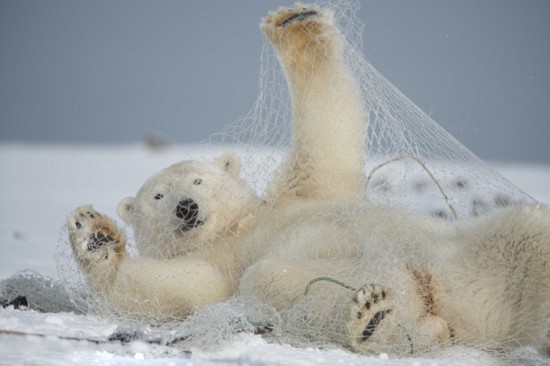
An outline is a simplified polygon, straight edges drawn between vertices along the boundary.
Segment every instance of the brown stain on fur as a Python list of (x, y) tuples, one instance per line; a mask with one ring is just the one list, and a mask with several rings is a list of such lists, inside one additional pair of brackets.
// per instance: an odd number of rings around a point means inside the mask
[[(435, 316), (439, 316), (438, 311), (436, 297), (436, 291), (432, 275), (431, 273), (419, 270), (412, 270), (412, 274), (417, 286), (416, 292), (421, 297), (425, 312), (424, 317)], [(453, 345), (457, 344), (457, 341), (454, 329), (447, 324), (448, 330), (448, 337), (447, 342)]]
[(417, 283), (417, 294), (421, 297), (426, 315), (436, 315), (435, 299), (435, 290), (432, 282), (433, 278), (431, 273), (429, 273), (417, 270), (413, 270), (412, 273), (416, 283)]
[[(113, 263), (115, 268), (117, 268), (123, 260), (125, 255), (125, 251), (126, 239), (124, 232), (118, 228), (116, 224), (111, 219), (104, 217), (95, 218), (93, 233), (100, 233), (107, 237), (112, 239), (113, 242), (108, 244), (109, 248), (106, 248), (106, 259), (110, 259)], [(108, 258), (110, 252), (114, 254), (114, 258)]]

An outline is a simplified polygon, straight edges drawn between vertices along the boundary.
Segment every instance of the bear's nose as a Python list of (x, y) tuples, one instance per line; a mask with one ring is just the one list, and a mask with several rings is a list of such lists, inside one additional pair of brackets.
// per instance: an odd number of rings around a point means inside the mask
[(197, 203), (191, 198), (188, 198), (179, 202), (176, 207), (176, 216), (184, 222), (179, 228), (180, 230), (185, 231), (189, 230), (198, 226), (204, 223), (198, 219), (199, 207)]
[(176, 208), (176, 216), (181, 219), (185, 221), (192, 219), (192, 217), (197, 215), (198, 213), (199, 208), (197, 203), (193, 200), (189, 198), (179, 202)]

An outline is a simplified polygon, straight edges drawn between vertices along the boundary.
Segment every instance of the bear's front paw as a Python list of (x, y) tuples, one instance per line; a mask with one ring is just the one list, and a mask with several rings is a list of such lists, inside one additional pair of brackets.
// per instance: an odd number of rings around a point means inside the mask
[(75, 256), (81, 265), (88, 267), (93, 263), (104, 260), (112, 259), (122, 254), (124, 250), (125, 240), (124, 234), (116, 225), (112, 219), (95, 211), (91, 205), (78, 207), (70, 216), (67, 225), (71, 244)]
[(377, 285), (370, 284), (364, 286), (355, 293), (349, 305), (349, 312), (348, 329), (350, 330), (352, 338), (352, 346), (356, 348), (360, 348), (376, 334), (379, 333), (379, 329), (388, 318), (392, 312), (393, 305), (391, 299), (391, 290)]

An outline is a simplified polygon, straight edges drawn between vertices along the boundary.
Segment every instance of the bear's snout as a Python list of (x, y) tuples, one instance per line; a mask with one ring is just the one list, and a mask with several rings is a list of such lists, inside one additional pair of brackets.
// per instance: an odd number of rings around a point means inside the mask
[(203, 224), (204, 222), (198, 218), (199, 214), (199, 206), (192, 198), (188, 198), (179, 202), (176, 207), (176, 216), (184, 222), (177, 228), (182, 231), (187, 231), (192, 229), (198, 226)]

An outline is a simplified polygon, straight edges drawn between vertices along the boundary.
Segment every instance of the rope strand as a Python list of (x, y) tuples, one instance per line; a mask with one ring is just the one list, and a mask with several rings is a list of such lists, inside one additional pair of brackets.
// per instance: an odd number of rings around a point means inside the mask
[(349, 285), (348, 285), (341, 281), (332, 278), (327, 276), (322, 276), (315, 278), (309, 282), (305, 288), (304, 293), (304, 297), (308, 294), (310, 287), (314, 284), (321, 281), (325, 281), (333, 283), (352, 291), (357, 291), (356, 289)]

